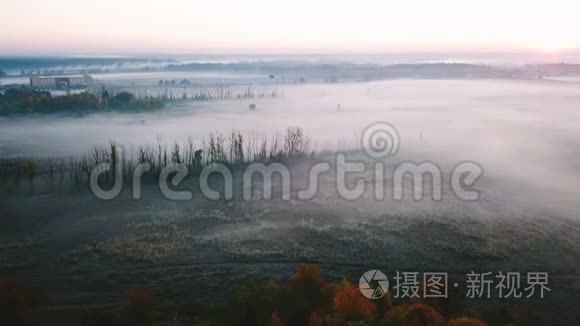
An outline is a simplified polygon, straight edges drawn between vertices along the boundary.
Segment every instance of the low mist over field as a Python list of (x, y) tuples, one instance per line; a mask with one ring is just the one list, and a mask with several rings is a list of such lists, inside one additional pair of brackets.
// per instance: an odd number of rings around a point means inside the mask
[(578, 325), (580, 290), (580, 58), (580, 2), (562, 0), (388, 1), (278, 1), (100, 0), (88, 2), (30, 0), (2, 3), (0, 18), (0, 325), (14, 326), (206, 326), (537, 326)]
[[(577, 84), (545, 81), (467, 80), (395, 80), (379, 82), (357, 83), (290, 85), (277, 85), (278, 97), (272, 98), (179, 103), (160, 111), (128, 114), (118, 113), (93, 113), (80, 116), (57, 115), (8, 117), (1, 119), (0, 152), (4, 157), (67, 157), (84, 155), (94, 145), (105, 145), (112, 141), (125, 146), (126, 151), (135, 151), (139, 145), (155, 145), (160, 138), (164, 143), (184, 143), (190, 138), (200, 149), (211, 133), (219, 132), (226, 135), (236, 129), (246, 136), (267, 137), (282, 133), (287, 127), (300, 126), (312, 141), (313, 150), (350, 150), (358, 147), (363, 128), (376, 121), (385, 121), (395, 125), (401, 136), (401, 152), (394, 160), (413, 158), (451, 165), (464, 160), (476, 161), (485, 168), (486, 175), (501, 178), (507, 178), (531, 186), (545, 197), (573, 202), (580, 155), (574, 145), (580, 135), (580, 116), (574, 103), (580, 96), (580, 89)], [(248, 105), (256, 103), (256, 110), (249, 110)]]

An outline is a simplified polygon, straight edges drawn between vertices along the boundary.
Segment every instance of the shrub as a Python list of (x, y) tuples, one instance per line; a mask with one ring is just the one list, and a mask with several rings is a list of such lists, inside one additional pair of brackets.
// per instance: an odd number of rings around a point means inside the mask
[(349, 321), (362, 319), (365, 320), (369, 320), (374, 318), (376, 313), (376, 308), (374, 302), (364, 297), (358, 288), (349, 283), (347, 284), (343, 284), (337, 288), (334, 298), (334, 309), (337, 316)]
[(404, 321), (405, 315), (409, 307), (408, 305), (398, 305), (393, 307), (385, 314), (384, 319), (386, 325), (403, 325)]
[(274, 315), (278, 318), (277, 313), (272, 313), (275, 309), (275, 301), (279, 294), (280, 290), (279, 286), (275, 282), (270, 282), (263, 286), (250, 286), (241, 288), (235, 295), (231, 306), (228, 310), (228, 315), (224, 324), (233, 325), (248, 325), (265, 326), (273, 323)]
[(33, 313), (45, 300), (44, 296), (36, 289), (29, 287), (23, 286), (12, 280), (0, 280), (0, 325), (8, 325), (12, 326), (27, 325), (33, 324)]
[(305, 264), (292, 276), (287, 289), (278, 303), (280, 311), (280, 318), (288, 325), (307, 325), (312, 312), (321, 312), (330, 311), (332, 307), (335, 287), (321, 277), (319, 266), (311, 264)]
[(425, 304), (413, 304), (409, 306), (404, 315), (404, 320), (412, 325), (443, 325), (444, 321), (443, 317), (433, 308)]
[(124, 91), (117, 94), (113, 97), (114, 99), (115, 100), (122, 104), (127, 104), (133, 100), (134, 99), (134, 95), (128, 92), (127, 92)]
[(308, 326), (322, 326), (323, 324), (323, 320), (318, 313), (314, 312), (312, 312), (310, 316)]
[(271, 322), (270, 320), (269, 326), (282, 326), (284, 325), (278, 316), (277, 312), (273, 312), (271, 316)]
[(149, 290), (142, 288), (135, 288), (130, 291), (129, 296), (129, 302), (127, 308), (127, 315), (129, 322), (135, 325), (140, 325), (150, 323), (153, 319), (153, 294)]

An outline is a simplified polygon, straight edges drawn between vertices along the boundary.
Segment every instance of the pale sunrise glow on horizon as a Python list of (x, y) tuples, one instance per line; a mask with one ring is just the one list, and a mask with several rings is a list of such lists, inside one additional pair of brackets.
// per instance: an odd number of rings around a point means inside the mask
[(203, 1), (175, 0), (171, 1), (141, 0), (80, 2), (69, 0), (49, 1), (4, 1), (1, 6), (0, 33), (0, 54), (85, 53), (190, 52), (307, 52), (454, 51), (506, 51), (529, 50), (549, 52), (580, 49), (580, 21), (576, 17), (580, 7), (579, 1), (562, 0), (542, 1), (460, 1), (390, 1), (370, 0), (348, 1), (261, 1), (257, 0), (235, 1), (225, 0)]

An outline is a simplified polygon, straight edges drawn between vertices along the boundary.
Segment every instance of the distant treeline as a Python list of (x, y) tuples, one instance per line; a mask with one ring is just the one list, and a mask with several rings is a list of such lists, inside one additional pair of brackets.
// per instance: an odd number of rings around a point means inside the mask
[(297, 78), (301, 77), (315, 79), (331, 80), (335, 79), (366, 80), (379, 80), (399, 78), (418, 78), (433, 79), (456, 78), (525, 78), (556, 75), (580, 75), (580, 64), (569, 64), (563, 63), (528, 65), (509, 67), (504, 67), (481, 64), (453, 63), (418, 63), (385, 65), (373, 64), (333, 63), (314, 63), (302, 61), (275, 61), (263, 62), (215, 63), (203, 63), (169, 64), (166, 70), (179, 71), (212, 71), (250, 73), (266, 75), (268, 74), (284, 76), (291, 78)]
[(354, 80), (378, 80), (398, 78), (430, 78), (434, 79), (453, 78), (504, 78), (511, 77), (513, 72), (508, 70), (484, 65), (439, 63), (435, 64), (402, 64), (390, 65), (358, 64), (343, 63), (337, 64), (329, 64), (289, 61), (289, 62), (221, 63), (205, 63), (171, 64), (166, 69), (173, 71), (213, 71), (247, 73), (277, 76), (283, 76), (295, 79), (319, 79), (327, 81)]
[[(135, 147), (125, 147), (113, 142), (106, 146), (94, 146), (82, 157), (62, 158), (53, 157), (45, 158), (0, 158), (0, 190), (8, 189), (13, 193), (21, 183), (29, 184), (31, 192), (41, 190), (43, 185), (48, 185), (51, 192), (55, 187), (77, 189), (82, 185), (89, 185), (91, 172), (103, 163), (113, 166), (122, 166), (121, 176), (124, 181), (132, 182), (136, 166), (140, 164), (149, 164), (150, 170), (143, 174), (143, 182), (158, 182), (162, 169), (171, 164), (179, 164), (185, 167), (191, 177), (199, 176), (204, 167), (212, 163), (224, 164), (234, 171), (243, 169), (247, 164), (254, 163), (290, 162), (319, 154), (310, 140), (299, 127), (289, 127), (282, 133), (277, 133), (269, 137), (252, 133), (245, 135), (235, 129), (226, 135), (218, 132), (209, 134), (209, 137), (195, 144), (191, 138), (181, 144), (177, 143), (169, 144), (158, 138), (156, 144), (146, 144)], [(100, 181), (108, 185), (114, 181), (114, 170), (102, 175)]]
[(102, 110), (143, 110), (154, 109), (163, 107), (164, 102), (161, 98), (153, 97), (147, 97), (137, 98), (134, 94), (127, 92), (121, 92), (112, 96), (107, 90), (104, 90), (98, 95), (87, 92), (57, 96), (52, 96), (50, 92), (46, 91), (23, 88), (21, 89), (9, 89), (0, 95), (0, 115), (31, 113), (75, 112)]
[(101, 69), (115, 71), (133, 69), (142, 69), (142, 67), (159, 67), (168, 63), (177, 61), (170, 59), (142, 58), (130, 57), (0, 57), (0, 70), (9, 71), (18, 71), (22, 74), (25, 72), (35, 72), (49, 70), (62, 70), (66, 71), (71, 70), (77, 71), (84, 70)]
[(502, 67), (478, 64), (452, 63), (395, 64), (391, 65), (336, 63), (313, 63), (298, 61), (276, 62), (210, 63), (170, 64), (167, 69), (173, 71), (197, 71), (249, 73), (263, 75), (280, 76), (301, 81), (306, 80), (343, 81), (359, 81), (382, 80), (401, 78), (441, 79), (521, 78), (535, 78), (547, 76), (572, 75), (580, 75), (580, 65), (559, 63), (555, 64), (528, 65), (516, 67)]
[(531, 78), (541, 76), (566, 75), (575, 75), (580, 74), (580, 64), (554, 63), (521, 65), (509, 67), (480, 64), (432, 62), (426, 63), (391, 64), (377, 64), (311, 61), (297, 59), (281, 60), (246, 61), (233, 63), (219, 63), (205, 62), (189, 63), (169, 58), (164, 59), (156, 58), (117, 58), (103, 57), (91, 58), (37, 57), (32, 58), (22, 57), (0, 57), (0, 69), (13, 75), (20, 70), (20, 75), (47, 75), (79, 73), (96, 73), (130, 71), (196, 71), (249, 73), (267, 76), (283, 77), (295, 80), (307, 79), (314, 79), (330, 81), (339, 80), (378, 80), (398, 78), (423, 78), (428, 79), (451, 78)]

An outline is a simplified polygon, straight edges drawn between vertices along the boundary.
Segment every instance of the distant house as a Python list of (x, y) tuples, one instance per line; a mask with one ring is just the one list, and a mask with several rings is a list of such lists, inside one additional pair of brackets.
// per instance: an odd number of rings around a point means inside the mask
[(82, 76), (60, 77), (30, 77), (30, 84), (32, 87), (47, 88), (56, 88), (79, 87), (85, 87), (94, 84), (94, 81), (92, 77), (88, 75), (84, 75)]

